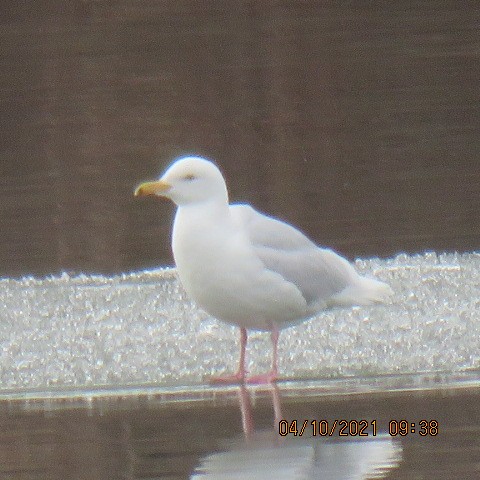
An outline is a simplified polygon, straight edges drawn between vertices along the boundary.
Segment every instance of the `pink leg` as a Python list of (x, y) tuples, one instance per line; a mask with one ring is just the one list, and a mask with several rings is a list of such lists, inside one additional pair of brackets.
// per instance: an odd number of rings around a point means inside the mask
[(242, 327), (240, 331), (241, 336), (240, 337), (241, 342), (240, 357), (239, 366), (238, 370), (235, 374), (217, 377), (213, 377), (210, 379), (210, 383), (215, 384), (233, 384), (244, 383), (246, 373), (245, 366), (245, 356), (247, 341), (247, 333), (246, 329)]
[(247, 379), (247, 383), (252, 384), (259, 384), (274, 383), (278, 378), (278, 366), (277, 368), (278, 360), (278, 344), (279, 334), (278, 327), (274, 326), (271, 333), (271, 338), (273, 349), (273, 353), (272, 368), (270, 372), (266, 374), (263, 374), (250, 377)]

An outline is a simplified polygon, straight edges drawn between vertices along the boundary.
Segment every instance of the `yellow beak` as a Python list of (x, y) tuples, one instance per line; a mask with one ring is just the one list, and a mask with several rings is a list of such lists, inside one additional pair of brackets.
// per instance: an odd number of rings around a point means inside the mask
[(135, 189), (134, 196), (162, 196), (172, 188), (170, 184), (162, 180), (157, 181), (145, 182), (141, 184)]

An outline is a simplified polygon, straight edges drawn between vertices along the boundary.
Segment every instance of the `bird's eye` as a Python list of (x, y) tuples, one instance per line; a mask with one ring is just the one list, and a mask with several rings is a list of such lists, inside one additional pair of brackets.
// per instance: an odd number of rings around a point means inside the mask
[(184, 180), (188, 181), (192, 181), (196, 179), (196, 176), (192, 174), (188, 174), (184, 176), (183, 179)]

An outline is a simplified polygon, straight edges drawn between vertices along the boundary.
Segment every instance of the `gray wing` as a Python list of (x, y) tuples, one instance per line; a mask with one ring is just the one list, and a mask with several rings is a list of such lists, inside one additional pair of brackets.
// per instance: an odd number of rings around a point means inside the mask
[(256, 211), (248, 205), (232, 205), (230, 209), (234, 219), (247, 234), (257, 255), (268, 269), (280, 274), (288, 281), (296, 285), (309, 305), (325, 301), (334, 295), (339, 293), (352, 283), (357, 274), (349, 262), (328, 249), (319, 248), (302, 233), (287, 223), (262, 214)]

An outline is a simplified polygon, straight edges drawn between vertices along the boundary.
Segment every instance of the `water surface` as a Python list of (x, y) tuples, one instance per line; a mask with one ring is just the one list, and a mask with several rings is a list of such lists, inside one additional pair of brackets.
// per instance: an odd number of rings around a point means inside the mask
[(299, 226), (319, 244), (331, 246), (348, 256), (389, 256), (400, 251), (477, 249), (480, 232), (478, 184), (480, 180), (478, 161), (480, 120), (478, 42), (479, 6), (476, 2), (438, 1), (432, 6), (420, 1), (341, 3), (329, 1), (247, 2), (210, 2), (200, 6), (189, 0), (96, 2), (52, 0), (40, 3), (2, 2), (0, 14), (0, 276), (54, 273), (64, 271), (113, 273), (172, 263), (169, 240), (172, 205), (132, 199), (132, 190), (139, 181), (158, 175), (172, 159), (188, 152), (215, 158), (227, 176), (232, 200), (245, 201)]
[[(480, 453), (480, 417), (478, 388), (454, 389), (444, 387), (428, 392), (380, 393), (321, 394), (324, 385), (317, 383), (297, 390), (279, 385), (276, 406), (273, 391), (268, 388), (241, 390), (237, 388), (204, 392), (204, 400), (197, 394), (194, 401), (181, 395), (150, 394), (137, 396), (92, 398), (88, 403), (84, 400), (15, 401), (0, 403), (0, 475), (8, 480), (74, 478), (91, 480), (137, 478), (166, 479), (253, 478), (251, 466), (260, 478), (312, 479), (316, 478), (342, 480), (347, 479), (386, 478), (401, 480), (442, 478), (472, 480), (478, 478)], [(336, 419), (377, 421), (378, 429), (376, 437), (369, 426), (368, 437), (349, 436), (313, 437), (311, 421), (327, 420), (331, 426)], [(297, 420), (300, 427), (307, 419), (310, 425), (301, 435), (279, 436), (278, 418), (291, 422)], [(403, 436), (389, 430), (389, 422), (402, 419), (409, 421), (409, 433)], [(438, 431), (421, 437), (418, 424), (423, 419), (438, 421)]]

